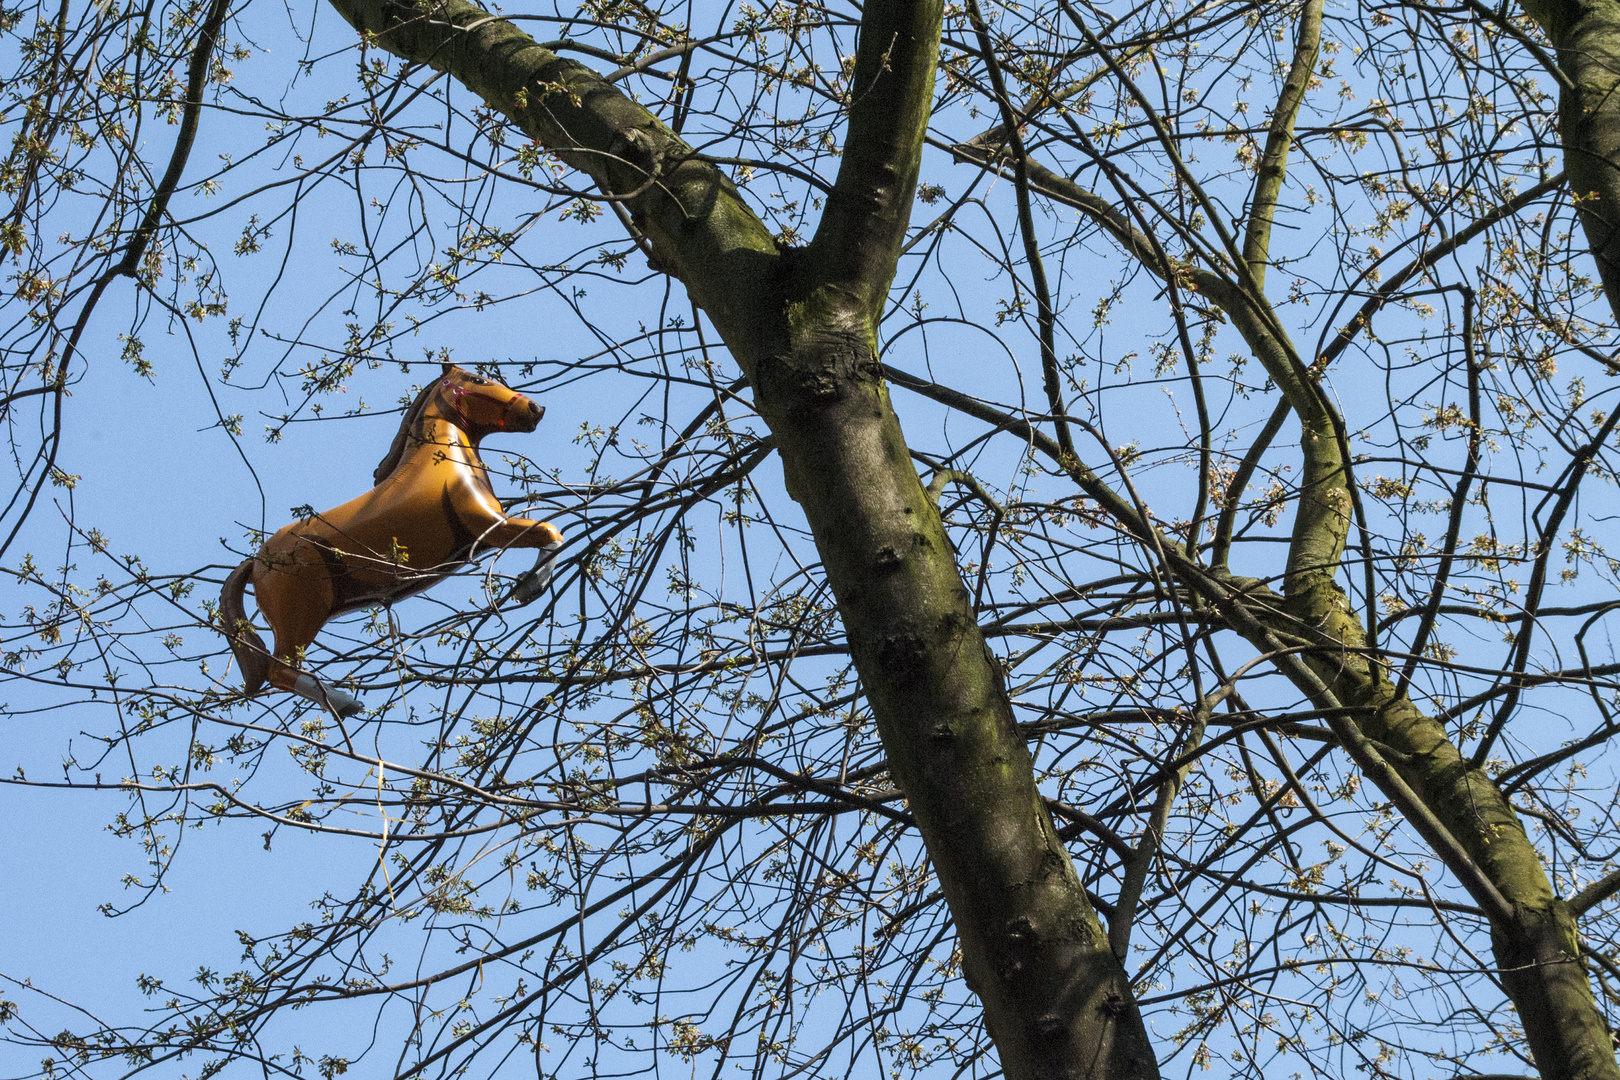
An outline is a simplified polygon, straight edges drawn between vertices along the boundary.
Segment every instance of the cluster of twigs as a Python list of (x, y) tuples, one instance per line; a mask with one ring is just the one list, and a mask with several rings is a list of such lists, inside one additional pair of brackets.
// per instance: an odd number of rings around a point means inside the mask
[[(8, 57), (0, 388), (15, 474), (0, 520), (4, 720), (77, 732), (68, 750), (19, 763), (13, 781), (126, 798), (113, 825), (146, 855), (111, 915), (158, 894), (191, 826), (215, 821), (254, 849), (291, 830), (318, 835), (354, 865), (349, 887), (278, 928), (244, 928), (232, 971), (142, 976), (152, 1013), (63, 1019), (71, 978), (15, 983), (0, 1009), (13, 1043), (50, 1056), (44, 1074), (253, 1067), (269, 1073), (680, 1075), (986, 1075), (996, 1066), (937, 885), (862, 698), (831, 598), (746, 386), (626, 212), (430, 67), (394, 61), (331, 12), (211, 2), (0, 11)], [(1276, 599), (1302, 494), (1298, 424), (1256, 357), (1257, 339), (1295, 351), (1346, 421), (1348, 542), (1337, 582), (1372, 654), (1506, 794), (1581, 927), (1606, 1016), (1620, 1003), (1614, 791), (1616, 565), (1602, 542), (1614, 503), (1612, 321), (1584, 264), (1551, 133), (1557, 72), (1530, 24), (1480, 6), (1053, 3), (996, 10), (951, 7), (918, 213), (881, 344), (890, 386), (1033, 752), (1042, 794), (1125, 961), (1165, 1067), (1257, 1076), (1515, 1073), (1529, 1069), (1482, 910), (1401, 807), (1364, 781), (1342, 726), (1361, 707), (1313, 704), (1289, 677), (1312, 628), (1263, 649), (1185, 582), (1177, 558)], [(121, 363), (212, 417), (207, 444), (263, 478), (279, 442), (313, 424), (336, 431), (425, 377), (420, 344), (452, 340), (504, 380), (584, 416), (571, 446), (495, 462), (496, 488), (570, 534), (552, 591), (530, 609), (503, 604), (507, 565), (486, 561), (419, 601), (331, 626), (308, 663), (363, 693), (368, 711), (345, 722), (286, 696), (240, 697), (211, 603), (224, 567), (124, 549), (74, 508), (97, 465), (63, 447), (74, 396)], [(786, 248), (812, 230), (836, 172), (859, 10), (813, 4), (705, 7), (597, 0), (516, 16), (548, 48), (589, 61), (732, 176)], [(539, 318), (572, 326), (565, 357), (533, 340)], [(336, 1018), (313, 1053), (298, 1027), (320, 1008)], [(261, 506), (243, 538), (238, 553), (280, 522)]]

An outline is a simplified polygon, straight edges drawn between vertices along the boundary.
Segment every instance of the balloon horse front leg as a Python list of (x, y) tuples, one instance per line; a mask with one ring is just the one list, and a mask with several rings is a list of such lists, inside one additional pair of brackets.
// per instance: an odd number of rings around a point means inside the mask
[[(347, 717), (363, 708), (356, 698), (300, 670), (304, 652), (328, 620), (336, 615), (401, 599), (433, 585), (483, 551), (513, 547), (542, 549), (541, 561), (518, 581), (524, 604), (537, 595), (550, 571), (550, 560), (564, 539), (552, 524), (504, 515), (477, 449), (482, 437), (500, 431), (533, 432), (544, 410), (521, 393), (448, 364), (442, 376), (423, 390), (406, 414), (392, 448), (374, 474), (373, 490), (329, 511), (284, 527), (228, 576), (221, 595), (221, 617), (250, 695), (267, 682)], [(274, 632), (274, 647), (267, 650), (245, 614), (243, 597), (250, 582), (261, 612)]]
[(518, 577), (508, 598), (518, 606), (525, 606), (538, 597), (550, 580), (555, 566), (556, 554), (563, 545), (561, 540), (541, 544), (541, 553), (534, 566)]

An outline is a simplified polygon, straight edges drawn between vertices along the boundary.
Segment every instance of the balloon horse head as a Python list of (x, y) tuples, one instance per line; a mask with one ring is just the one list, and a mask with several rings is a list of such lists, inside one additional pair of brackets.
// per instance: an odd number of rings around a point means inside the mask
[[(550, 559), (564, 537), (552, 524), (504, 515), (477, 449), (482, 438), (498, 431), (534, 432), (544, 409), (510, 388), (448, 363), (408, 409), (388, 454), (374, 472), (374, 489), (335, 508), (285, 526), (227, 577), (220, 600), (224, 626), (250, 695), (265, 684), (300, 695), (346, 717), (360, 710), (359, 700), (298, 670), (304, 652), (328, 620), (337, 615), (401, 599), (429, 587), (484, 551), (514, 547), (543, 549), (535, 568), (521, 578), (513, 594), (523, 603), (537, 595), (550, 573)], [(244, 613), (243, 595), (250, 579), (260, 611), (274, 632), (274, 649), (268, 651)]]

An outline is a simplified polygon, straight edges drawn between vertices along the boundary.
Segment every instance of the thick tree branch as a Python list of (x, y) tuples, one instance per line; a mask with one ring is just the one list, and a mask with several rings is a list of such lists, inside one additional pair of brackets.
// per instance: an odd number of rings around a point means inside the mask
[(1286, 166), (1297, 116), (1313, 77), (1319, 46), (1324, 0), (1306, 0), (1300, 14), (1294, 56), (1269, 124), (1266, 143), (1256, 174), (1244, 239), (1243, 254), (1257, 291), (1263, 292), (1270, 253), (1270, 238), (1278, 201), (1286, 173)]
[[(589, 68), (544, 48), (515, 25), (466, 0), (445, 0), (430, 6), (392, 0), (333, 0), (333, 5), (371, 44), (448, 74), (506, 115), (513, 124), (573, 167), (589, 175), (606, 194), (624, 197), (635, 226), (648, 238), (664, 270), (679, 278), (729, 342), (751, 342), (775, 275), (778, 256), (776, 241), (721, 171), (702, 158), (652, 114)], [(738, 359), (745, 363), (752, 350), (745, 349)]]
[(906, 235), (930, 109), (939, 47), (941, 6), (938, 0), (887, 0), (865, 6), (850, 93), (849, 126), (837, 179), (815, 234), (804, 256), (807, 272), (817, 280), (859, 299), (874, 321), (880, 316)]
[[(1327, 571), (1321, 586), (1283, 600), (1254, 582), (1210, 572), (1162, 541), (1158, 545), (1178, 580), (1210, 601), (1232, 628), (1265, 653), (1274, 655), (1277, 668), (1321, 709), (1340, 744), (1362, 770), (1396, 806), (1491, 920), (1495, 949), (1506, 986), (1525, 1022), (1531, 1045), (1545, 1075), (1582, 1080), (1613, 1077), (1616, 1063), (1581, 960), (1582, 952), (1569, 907), (1558, 900), (1521, 822), (1497, 784), (1462, 757), (1441, 722), (1425, 714), (1396, 689), (1385, 667), (1370, 656), (1363, 630)], [(965, 413), (1018, 434), (1070, 475), (1079, 487), (1127, 529), (1151, 542), (1153, 525), (1080, 462), (1065, 463), (1056, 444), (1024, 422), (950, 390), (892, 371), (891, 379)]]
[(1560, 93), (1559, 128), (1569, 186), (1612, 311), (1620, 318), (1620, 5), (1610, 0), (1521, 0), (1521, 5), (1552, 42), (1564, 80)]

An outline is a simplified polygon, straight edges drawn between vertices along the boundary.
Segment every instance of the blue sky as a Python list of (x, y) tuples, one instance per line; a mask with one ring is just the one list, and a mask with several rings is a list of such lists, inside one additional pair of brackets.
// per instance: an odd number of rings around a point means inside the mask
[[(272, 378), (340, 347), (345, 322), (376, 317), (366, 289), (347, 291), (304, 322), (358, 263), (339, 249), (365, 226), (404, 232), (394, 219), (411, 207), (410, 191), (366, 209), (335, 179), (299, 195), (296, 220), (274, 217), (287, 192), (276, 190), (195, 227), (215, 250), (236, 314), (249, 316), (290, 246), (290, 267), (258, 325), (273, 334), (315, 344), (284, 348), (261, 334), (228, 385), (217, 373), (231, 350), (222, 318), (182, 326), (155, 314), (140, 331), (155, 378), (144, 380), (119, 360), (119, 332), (129, 330), (128, 285), (120, 282), (97, 315), (85, 345), (88, 373), (74, 388), (60, 465), (82, 477), (75, 489), (48, 492), (110, 538), (115, 557), (137, 552), (150, 572), (167, 574), (236, 561), (219, 543), (244, 547), (244, 529), (277, 528), (296, 506), (330, 507), (364, 489), (398, 422), (395, 414), (286, 426), (278, 442), (264, 441), (268, 414), (300, 404), (296, 377)], [(98, 915), (98, 905), (128, 901), (121, 877), (148, 872), (139, 847), (105, 832), (125, 796), (0, 786), (0, 814), (11, 823), (0, 906), (24, 932), (0, 936), (0, 968), (121, 1021), (135, 1015), (137, 973), (162, 974), (178, 983), (199, 965), (230, 968), (240, 952), (233, 932), (259, 934), (302, 918), (320, 892), (350, 890), (377, 858), (368, 842), (279, 830), (266, 852), (253, 822), (190, 830), (163, 893), (117, 921)], [(601, 267), (569, 279), (517, 264), (483, 274), (508, 289), (537, 291), (507, 304), (447, 314), (394, 343), (394, 357), (417, 364), (407, 374), (391, 363), (357, 373), (346, 394), (319, 399), (332, 415), (365, 401), (379, 414), (438, 368), (427, 358), (446, 349), (458, 363), (562, 364), (595, 357), (589, 377), (547, 385), (539, 398), (549, 411), (538, 433), (490, 440), (485, 457), (517, 452), (581, 487), (596, 456), (575, 438), (583, 428), (624, 423), (623, 438), (636, 437), (656, 365), (633, 349), (604, 356), (602, 342), (692, 317), (684, 295), (653, 275), (640, 287), (611, 284), (645, 276), (643, 257), (631, 252), (622, 272)], [(1113, 325), (1092, 326), (1089, 309), (1129, 272), (1093, 247), (1052, 259), (1089, 384), (1074, 405), (1100, 424), (1112, 445), (1179, 451), (1184, 433), (1165, 385), (1152, 383), (1149, 343), (1165, 333), (1164, 305), (1153, 282), (1133, 279)], [(967, 241), (948, 240), (945, 273), (932, 263), (919, 282), (936, 322), (898, 337), (886, 360), (1002, 401), (1020, 402), (1038, 394), (1036, 352), (1017, 315), (996, 322), (1007, 284)], [(493, 217), (529, 229), (521, 251), (532, 264), (588, 262), (598, 250), (626, 248), (611, 217), (591, 225), (560, 219), (559, 205), (528, 221), (540, 196), (521, 191), (497, 197)], [(65, 743), (107, 722), (107, 709), (82, 706), (6, 719), (3, 745), (31, 779), (56, 778)], [(270, 53), (243, 66), (236, 90), (275, 101), (301, 51), (280, 11), (254, 7), (251, 38)], [(977, 436), (983, 428), (896, 390), (895, 402), (914, 446), (935, 451)], [(1025, 473), (1021, 455), (1003, 440), (974, 459), (974, 471), (997, 492), (1036, 495), (1068, 490), (1066, 480)], [(1381, 373), (1358, 355), (1332, 377), (1353, 423), (1376, 427), (1384, 393)], [(729, 597), (742, 591), (738, 555), (718, 525), (695, 546), (696, 575)], [(469, 612), (480, 604), (478, 578), (468, 575), (398, 609), (402, 624), (423, 626), (450, 605)], [(203, 173), (225, 152), (243, 158), (262, 134), (209, 115), (193, 159)], [(344, 58), (296, 84), (289, 107), (311, 108), (352, 89), (352, 65)], [(55, 506), (41, 503), (24, 546), (47, 568), (59, 563), (62, 527)], [(1187, 472), (1173, 463), (1152, 474), (1144, 490), (1166, 517), (1186, 512)], [(1003, 184), (964, 215), (976, 228), (1010, 235), (1011, 201)], [(235, 197), (284, 157), (226, 176), (227, 187), (214, 197), (182, 192), (176, 214)], [(757, 472), (762, 496), (790, 530), (803, 522), (782, 491), (774, 458)], [(309, 1026), (309, 1040), (356, 1038), (349, 1015), (311, 1011), (289, 1022)], [(274, 230), (260, 255), (240, 260), (228, 252), (251, 213), (261, 213)], [(772, 574), (784, 581), (793, 556), (809, 556), (802, 537), (787, 535), (763, 545)], [(1429, 382), (1422, 355), (1390, 381), (1419, 397), (1456, 392)], [(205, 627), (179, 627), (189, 653), (206, 653), (216, 675), (226, 651)], [(1258, 394), (1229, 401), (1223, 427), (1252, 426), (1270, 407)], [(926, 174), (961, 195), (970, 173), (931, 152)], [(595, 511), (581, 498), (556, 510), (555, 521), (576, 537)], [(198, 687), (205, 682), (194, 664), (172, 663), (153, 678)], [(1321, 310), (1291, 307), (1305, 342), (1321, 327)], [(153, 125), (146, 156), (163, 161), (171, 130)], [(149, 740), (152, 761), (166, 760), (183, 731)], [(690, 414), (703, 394), (678, 390), (671, 415)], [(318, 34), (347, 34), (332, 10), (320, 8)], [(7, 1075), (31, 1066), (8, 1045), (0, 1053)], [(239, 440), (220, 429), (220, 414), (244, 416)], [(331, 145), (306, 134), (296, 151), (314, 157)], [(1252, 566), (1271, 566), (1278, 547), (1255, 545)], [(943, 121), (960, 138), (979, 130), (954, 114)], [(1310, 252), (1318, 236), (1289, 234), (1279, 241)], [(1416, 319), (1391, 315), (1387, 337), (1413, 329)], [(1497, 657), (1501, 649), (1488, 631), (1477, 646), (1481, 657)], [(734, 365), (715, 349), (721, 383), (735, 377)], [(88, 579), (96, 556), (81, 548), (73, 556)], [(776, 198), (760, 183), (755, 197), (774, 207), (798, 192)], [(1556, 698), (1578, 717), (1585, 706), (1570, 693)], [(1060, 236), (1072, 214), (1041, 219)], [(27, 691), (12, 683), (8, 705), (23, 705)], [(528, 565), (521, 555), (500, 564), (508, 574)], [(1563, 737), (1554, 716), (1543, 739)], [(413, 753), (404, 740), (389, 753)]]

